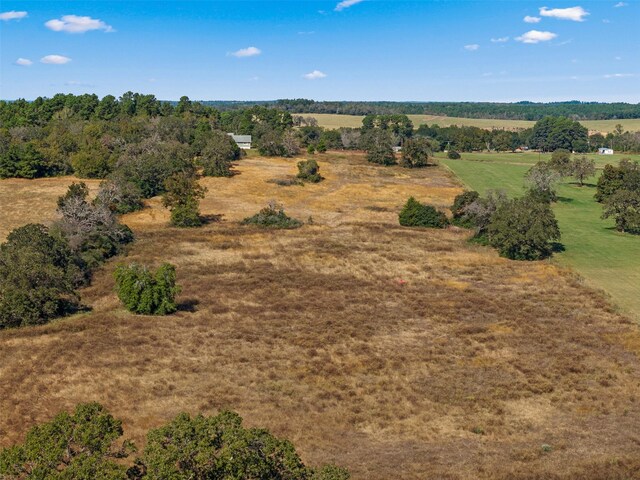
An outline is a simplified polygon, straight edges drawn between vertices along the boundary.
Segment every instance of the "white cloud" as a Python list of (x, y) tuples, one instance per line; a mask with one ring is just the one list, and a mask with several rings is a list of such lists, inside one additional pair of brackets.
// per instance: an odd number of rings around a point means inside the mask
[(491, 42), (494, 43), (503, 43), (508, 41), (510, 37), (506, 36), (505, 37), (493, 38), (491, 38)]
[(523, 18), (523, 20), (524, 22), (529, 23), (538, 23), (542, 20), (541, 19), (540, 17), (530, 16), (528, 15)]
[(312, 35), (316, 33), (315, 31), (297, 31), (298, 35)]
[(17, 20), (27, 17), (28, 12), (24, 11), (6, 11), (8, 12), (4, 12), (0, 13), (0, 20), (6, 21), (10, 20), (19, 19)]
[(94, 19), (88, 16), (65, 15), (58, 19), (53, 19), (45, 22), (45, 26), (51, 30), (58, 32), (75, 33), (83, 33), (94, 30), (102, 30), (106, 32), (112, 32), (115, 30), (103, 21), (98, 19)]
[(602, 23), (606, 24), (610, 24), (612, 22), (608, 19), (604, 19), (603, 18)]
[(476, 51), (481, 47), (477, 44), (471, 44), (463, 46), (465, 47), (463, 48), (468, 51)]
[(71, 61), (71, 58), (65, 56), (59, 55), (49, 55), (45, 56), (40, 59), (41, 63), (50, 64), (56, 64), (60, 65), (68, 63)]
[(628, 6), (628, 4), (624, 2), (620, 1), (622, 2), (618, 2), (615, 6), (614, 4), (614, 8), (617, 8), (624, 7)]
[(624, 78), (635, 77), (636, 75), (637, 74), (625, 73), (616, 73), (614, 74), (608, 74), (604, 75), (604, 78)]
[(15, 62), (16, 65), (23, 66), (30, 66), (34, 63), (30, 60), (25, 58), (18, 58)]
[(231, 55), (240, 58), (256, 56), (262, 54), (261, 50), (253, 46), (251, 46), (246, 48), (238, 50), (237, 51), (230, 54)]
[(623, 57), (617, 56), (613, 58), (618, 61), (623, 59), (621, 58)]
[(344, 0), (339, 2), (336, 6), (334, 10), (337, 11), (341, 11), (352, 6), (362, 2), (363, 0)]
[(532, 44), (551, 40), (557, 37), (557, 34), (551, 32), (545, 31), (530, 30), (522, 35), (523, 36), (516, 37), (515, 41), (516, 40), (523, 43)]
[(304, 78), (308, 80), (314, 80), (324, 78), (328, 76), (324, 73), (318, 70), (315, 70), (311, 72), (303, 75), (303, 79)]
[(542, 16), (560, 19), (564, 20), (568, 20), (582, 22), (589, 13), (579, 6), (575, 6), (577, 7), (548, 9), (547, 7), (541, 7), (539, 10), (539, 14)]

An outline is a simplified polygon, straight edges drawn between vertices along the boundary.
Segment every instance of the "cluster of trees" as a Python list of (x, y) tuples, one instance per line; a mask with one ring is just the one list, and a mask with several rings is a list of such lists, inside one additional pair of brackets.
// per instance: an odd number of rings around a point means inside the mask
[(45, 323), (54, 318), (76, 310), (80, 306), (76, 290), (89, 282), (93, 270), (107, 259), (121, 252), (125, 245), (133, 240), (133, 234), (129, 228), (119, 223), (117, 218), (118, 206), (123, 198), (114, 183), (106, 182), (101, 185), (97, 197), (91, 201), (88, 197), (88, 189), (84, 183), (73, 183), (66, 194), (58, 199), (58, 212), (61, 218), (50, 228), (37, 224), (29, 224), (12, 231), (0, 248), (0, 329)]
[(617, 230), (630, 233), (640, 234), (640, 166), (637, 161), (632, 161), (628, 159), (622, 159), (618, 166), (606, 165), (603, 172), (598, 181), (595, 199), (603, 205), (603, 218), (614, 218)]
[(320, 113), (357, 115), (422, 114), (454, 117), (504, 119), (537, 121), (547, 116), (563, 116), (578, 120), (623, 119), (640, 118), (640, 104), (583, 102), (577, 101), (542, 103), (526, 102), (506, 103), (472, 102), (386, 102), (317, 101), (306, 99), (280, 99), (282, 100), (260, 102), (208, 101), (203, 103), (221, 110), (243, 109), (258, 104), (264, 106), (273, 107), (293, 113)]
[(130, 459), (136, 451), (135, 445), (129, 440), (119, 441), (123, 434), (122, 422), (97, 403), (78, 404), (72, 414), (62, 412), (50, 421), (32, 428), (27, 434), (24, 443), (0, 450), (0, 477), (7, 480), (30, 479), (87, 479), (122, 480), (215, 479), (349, 480), (348, 470), (332, 465), (315, 468), (304, 465), (292, 442), (273, 436), (268, 430), (259, 428), (244, 428), (240, 415), (230, 411), (224, 411), (214, 416), (180, 414), (169, 423), (148, 432), (146, 445), (140, 457)]

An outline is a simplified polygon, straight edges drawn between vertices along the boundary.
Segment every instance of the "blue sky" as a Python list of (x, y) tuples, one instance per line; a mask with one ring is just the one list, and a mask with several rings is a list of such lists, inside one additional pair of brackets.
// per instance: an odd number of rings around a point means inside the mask
[(380, 0), (286, 1), (208, 1), (98, 0), (36, 1), (2, 0), (0, 14), (0, 99), (47, 97), (59, 92), (119, 95), (128, 90), (154, 94), (161, 99), (176, 99), (185, 94), (194, 99), (255, 100), (285, 98), (309, 98), (320, 100), (511, 101), (550, 101), (567, 100), (640, 102), (640, 0), (559, 2), (541, 1), (384, 1)]

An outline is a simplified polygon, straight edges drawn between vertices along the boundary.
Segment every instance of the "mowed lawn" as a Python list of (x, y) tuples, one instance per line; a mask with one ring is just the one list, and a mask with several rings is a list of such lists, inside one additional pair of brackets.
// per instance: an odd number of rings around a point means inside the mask
[[(463, 126), (474, 126), (486, 129), (499, 129), (516, 130), (534, 127), (535, 121), (519, 120), (487, 119), (452, 117), (429, 115), (407, 115), (417, 128), (421, 124), (437, 125), (444, 127), (452, 125)], [(363, 116), (356, 115), (303, 113), (299, 114), (306, 117), (310, 116), (316, 118), (320, 126), (330, 129), (335, 129), (344, 127), (361, 128)], [(626, 131), (640, 131), (640, 119), (617, 119), (615, 120), (589, 120), (579, 122), (591, 131), (596, 131), (606, 133), (613, 132), (617, 124), (621, 124)]]
[[(640, 237), (616, 232), (612, 219), (601, 220), (602, 206), (593, 199), (598, 174), (589, 181), (589, 185), (580, 188), (569, 178), (558, 187), (559, 200), (554, 207), (561, 231), (565, 251), (555, 256), (560, 263), (574, 268), (591, 285), (606, 291), (624, 312), (640, 320)], [(468, 188), (484, 193), (490, 189), (502, 189), (511, 196), (520, 195), (524, 192), (524, 176), (529, 167), (538, 160), (538, 154), (463, 154), (461, 160), (442, 159), (443, 163), (451, 169)], [(599, 168), (608, 163), (617, 163), (621, 155), (611, 157), (593, 156)], [(542, 155), (543, 160), (549, 158)]]

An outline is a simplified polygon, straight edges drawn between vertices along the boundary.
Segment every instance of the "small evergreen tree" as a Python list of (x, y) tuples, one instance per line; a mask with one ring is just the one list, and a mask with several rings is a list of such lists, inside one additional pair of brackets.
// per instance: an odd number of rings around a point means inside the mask
[(422, 204), (413, 197), (410, 197), (399, 214), (399, 222), (401, 226), (422, 227), (443, 228), (447, 226), (449, 222), (445, 214), (437, 210), (431, 206)]
[(197, 181), (197, 177), (191, 172), (182, 172), (173, 175), (166, 180), (165, 185), (165, 192), (162, 198), (162, 204), (171, 210), (171, 225), (179, 227), (196, 227), (203, 224), (199, 211), (199, 200), (205, 196), (206, 188), (199, 185)]
[(175, 266), (164, 262), (153, 275), (147, 267), (134, 264), (127, 266), (118, 266), (115, 271), (116, 288), (118, 296), (126, 308), (133, 313), (149, 315), (166, 315), (174, 312), (178, 309), (175, 298), (181, 289), (176, 285)]

